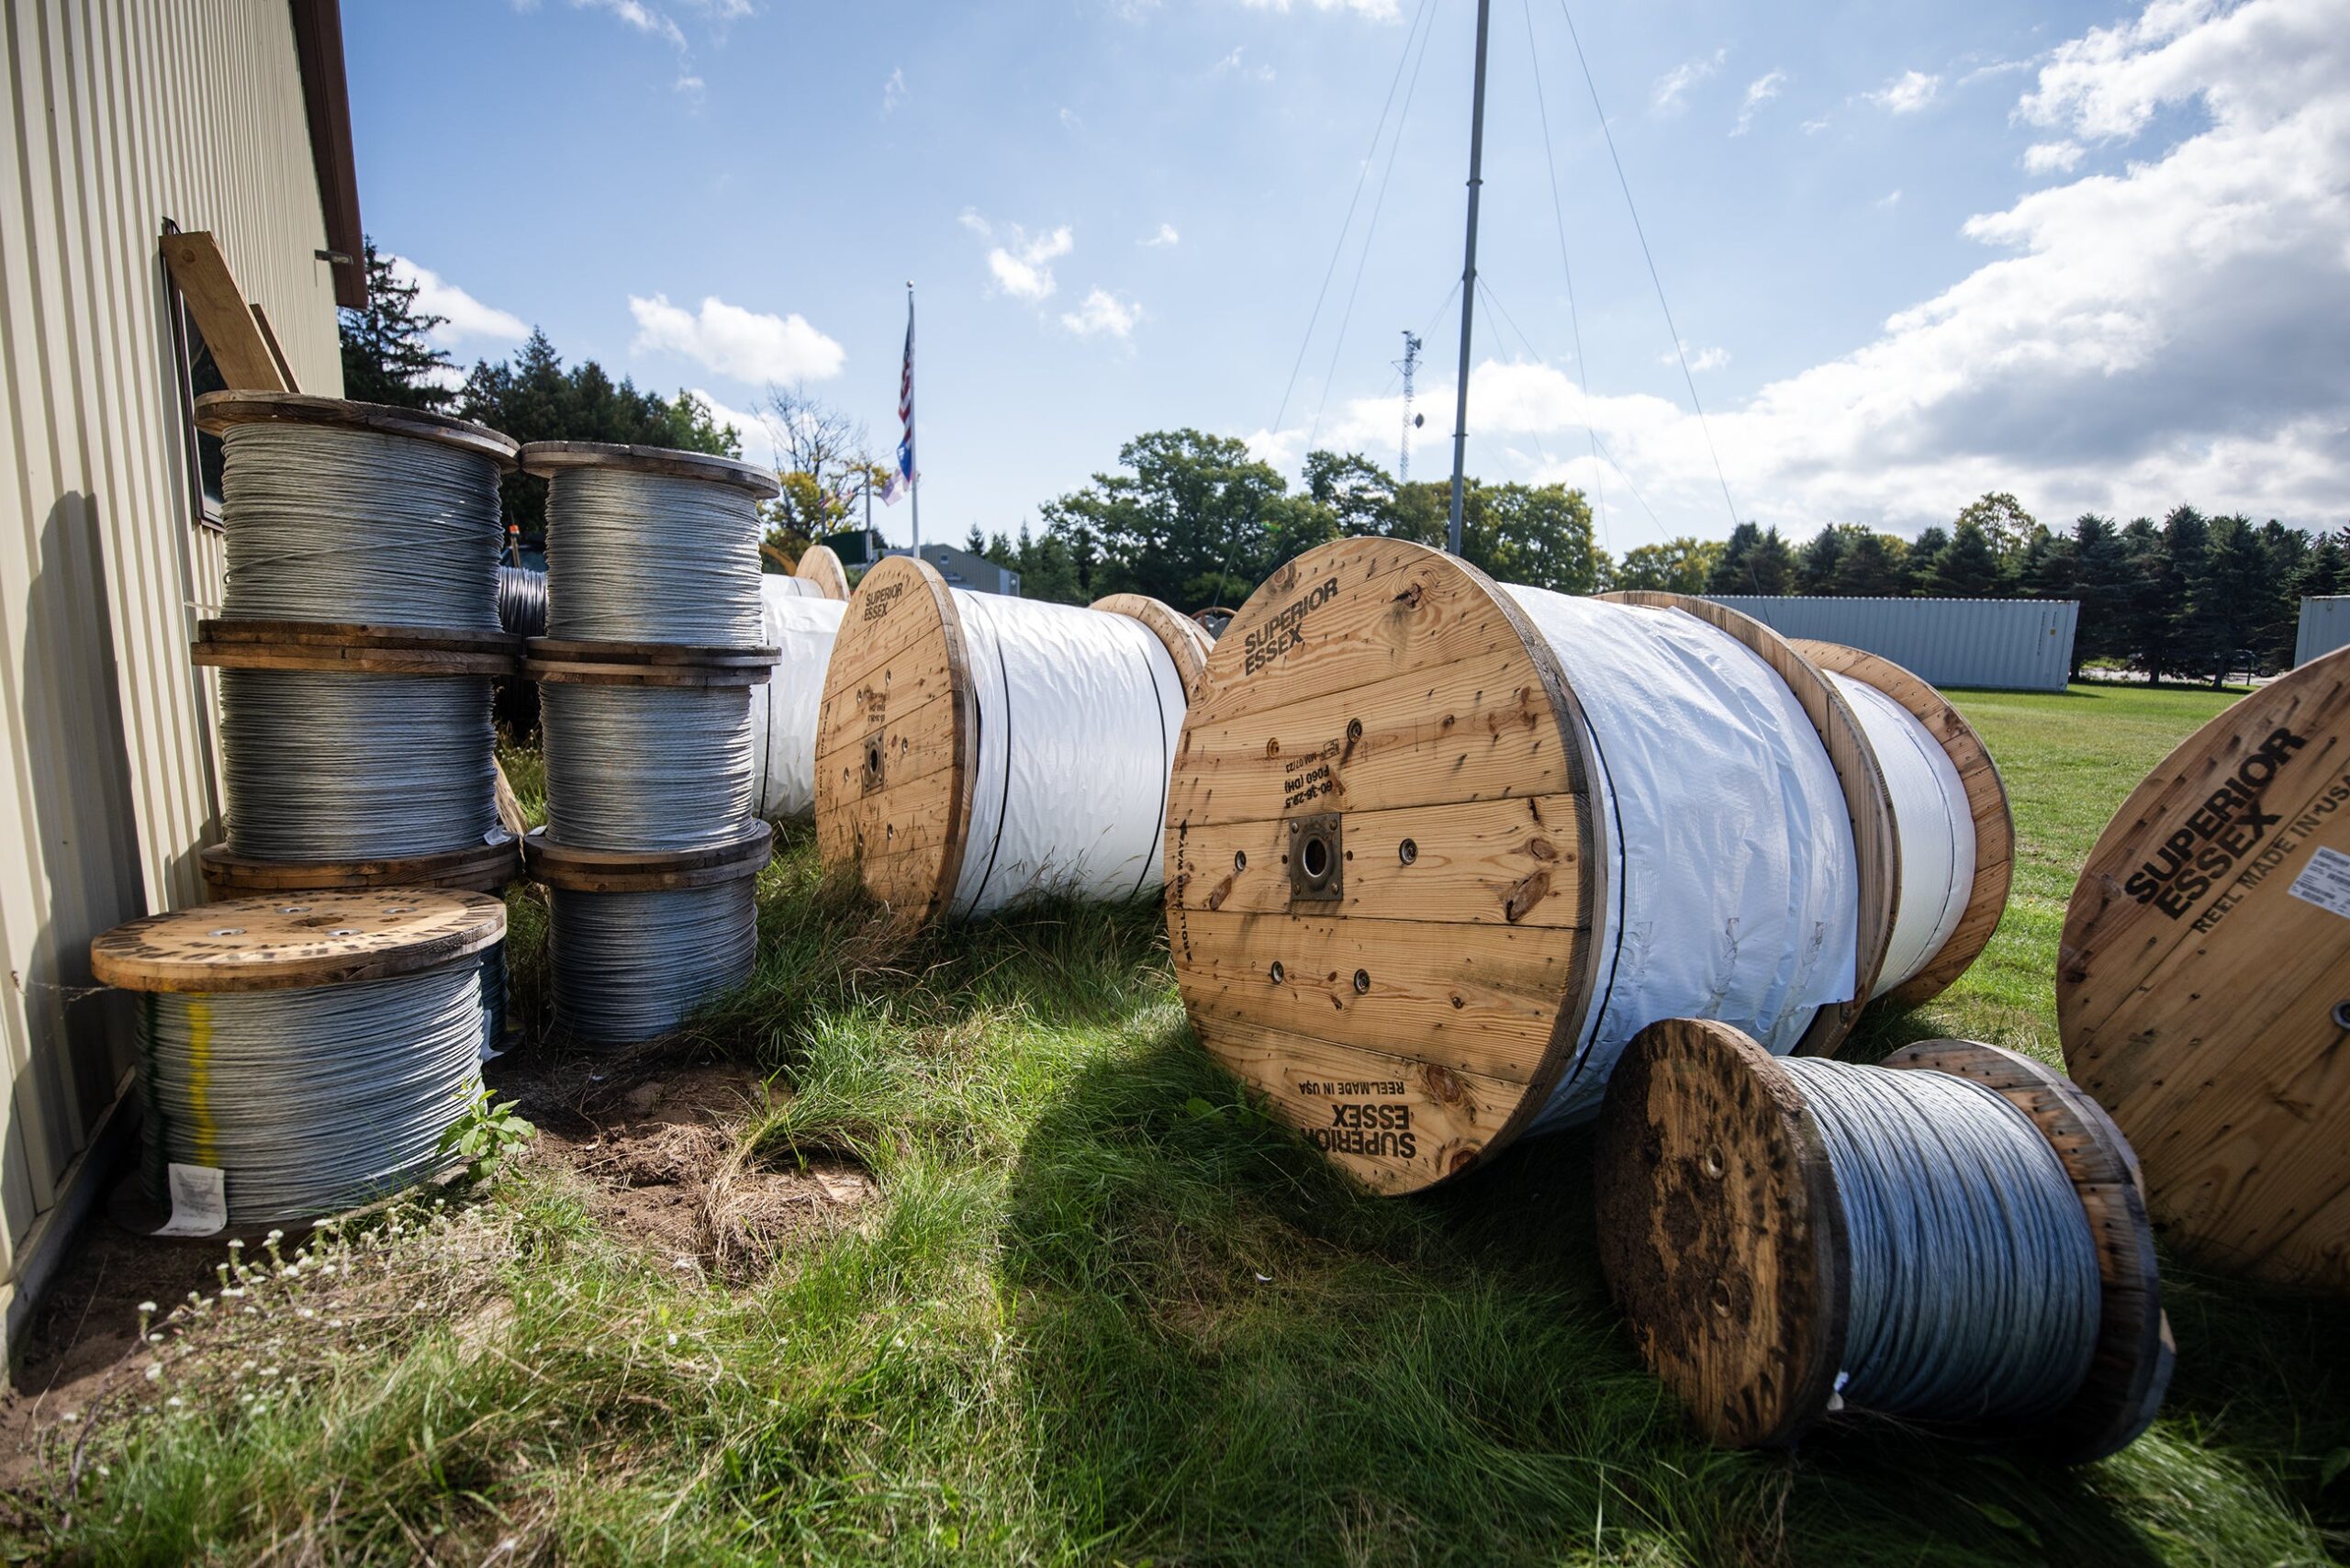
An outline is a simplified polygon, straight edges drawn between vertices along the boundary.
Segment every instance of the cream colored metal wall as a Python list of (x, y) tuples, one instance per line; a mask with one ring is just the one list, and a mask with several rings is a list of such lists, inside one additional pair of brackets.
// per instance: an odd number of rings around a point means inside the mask
[(0, 1128), (0, 1244), (12, 1287), (29, 1238), (128, 1069), (125, 998), (88, 993), (88, 939), (126, 917), (201, 900), (196, 857), (217, 827), (209, 694), (186, 655), (194, 621), (218, 601), (220, 540), (193, 522), (159, 240), (164, 221), (215, 233), (245, 294), (263, 304), (303, 391), (339, 396), (341, 377), (323, 218), (312, 164), (289, 8), (282, 0), (0, 0), (7, 98), (0, 109), (0, 945), (7, 969), (0, 1014), (8, 1091)]

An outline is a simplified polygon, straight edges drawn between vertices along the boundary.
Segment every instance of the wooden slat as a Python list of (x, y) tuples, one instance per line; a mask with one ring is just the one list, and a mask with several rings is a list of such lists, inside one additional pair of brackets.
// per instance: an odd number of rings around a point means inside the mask
[(161, 245), (172, 274), (229, 390), (294, 391), (211, 233), (196, 230), (164, 236)]
[[(1582, 928), (1588, 924), (1577, 896), (1580, 846), (1575, 796), (1555, 795), (1479, 802), (1349, 812), (1345, 819), (1344, 896), (1333, 913), (1367, 920), (1402, 919)], [(1240, 823), (1179, 823), (1167, 831), (1168, 898), (1185, 910), (1278, 913), (1290, 909), (1290, 822), (1277, 819)], [(1401, 846), (1411, 845), (1408, 863)]]

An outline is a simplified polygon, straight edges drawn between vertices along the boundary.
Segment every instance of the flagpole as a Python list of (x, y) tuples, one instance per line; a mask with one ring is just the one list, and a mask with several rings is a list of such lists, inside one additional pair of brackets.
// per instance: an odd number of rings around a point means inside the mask
[(1482, 175), (1482, 147), (1484, 114), (1490, 0), (1479, 0), (1476, 23), (1472, 118), (1460, 342), (1456, 395), (1456, 420), (1446, 546), (1455, 555), (1462, 554), (1466, 423), (1469, 401), (1474, 294), (1477, 283), (1476, 249)]
[[(921, 545), (919, 514), (919, 478), (917, 472), (909, 476), (912, 518), (912, 553), (917, 560), (921, 559)], [(909, 280), (907, 286), (909, 311), (908, 339), (910, 354), (914, 332), (914, 297), (912, 281)], [(906, 421), (905, 437), (910, 448), (913, 446), (914, 420), (912, 404), (909, 400)]]

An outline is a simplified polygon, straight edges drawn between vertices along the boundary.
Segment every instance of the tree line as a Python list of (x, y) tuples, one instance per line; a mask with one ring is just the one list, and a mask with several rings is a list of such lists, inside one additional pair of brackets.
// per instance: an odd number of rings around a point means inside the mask
[[(1633, 548), (1616, 560), (1595, 543), (1591, 510), (1580, 490), (1468, 480), (1464, 498), (1464, 556), (1498, 579), (1574, 593), (1645, 588), (1695, 594), (2077, 599), (2074, 676), (2091, 665), (2129, 668), (2147, 678), (2221, 680), (2232, 672), (2268, 673), (2290, 666), (2301, 597), (2350, 592), (2350, 526), (2323, 535), (2238, 514), (2210, 517), (2190, 505), (2124, 523), (2086, 513), (2063, 533), (2041, 524), (2011, 494), (1990, 492), (1963, 509), (1949, 528), (1928, 526), (1914, 541), (1852, 524), (1829, 523), (1798, 546), (1774, 528), (1742, 522), (1722, 542), (1684, 537)], [(1399, 484), (1365, 456), (1318, 451), (1306, 456), (1300, 490), (1237, 440), (1184, 430), (1145, 433), (1122, 447), (1118, 470), (1043, 505), (1041, 528), (989, 537), (973, 528), (970, 547), (1023, 574), (1023, 593), (1075, 603), (1122, 590), (1146, 593), (1187, 608), (1237, 603), (1281, 563), (1330, 538), (1374, 534), (1443, 543), (1449, 482)]]

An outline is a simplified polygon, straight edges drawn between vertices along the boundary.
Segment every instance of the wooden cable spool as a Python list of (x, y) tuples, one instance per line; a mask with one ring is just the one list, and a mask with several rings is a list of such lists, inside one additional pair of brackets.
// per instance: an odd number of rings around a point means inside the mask
[(2278, 1284), (2350, 1295), (2350, 1079), (2342, 1069), (2350, 1035), (2350, 650), (2316, 659), (2244, 697), (2183, 741), (2127, 798), (2092, 849), (2067, 908), (2055, 980), (2059, 1025), (2069, 1070), (2131, 1137), (2145, 1164), (2151, 1209), (2167, 1241), (2200, 1265)]
[[(1819, 1124), (1788, 1070), (1735, 1027), (1711, 1021), (1669, 1019), (1649, 1026), (1616, 1068), (1594, 1151), (1601, 1262), (1644, 1357), (1710, 1439), (1729, 1446), (1790, 1446), (1833, 1408), (1845, 1353), (1852, 1260), (1843, 1207)], [(2087, 1379), (2062, 1410), (2021, 1428), (1961, 1427), (1962, 1436), (2025, 1445), (2059, 1462), (2084, 1462), (2126, 1447), (2151, 1421), (2167, 1385), (2174, 1358), (2141, 1182), (2129, 1143), (2096, 1103), (2055, 1070), (1993, 1046), (1943, 1038), (1919, 1043), (1886, 1059), (1886, 1069), (1935, 1070), (1978, 1081), (2021, 1111), (2047, 1138), (2088, 1216), (2100, 1284), (2097, 1343)]]
[[(1364, 537), (1326, 544), (1281, 567), (1211, 645), (1204, 690), (1190, 710), (1173, 772), (1166, 825), (1167, 913), (1174, 967), (1194, 1028), (1210, 1051), (1356, 1179), (1379, 1193), (1416, 1192), (1464, 1173), (1513, 1142), (1550, 1103), (1605, 995), (1593, 913), (1610, 907), (1616, 831), (1594, 808), (1593, 750), (1579, 698), (1559, 656), (1509, 591), (1461, 560), (1403, 541)], [(1753, 652), (1781, 679), (1827, 754), (1852, 832), (1858, 913), (1849, 1000), (1817, 1009), (1797, 1049), (1832, 1052), (1871, 995), (1898, 909), (1898, 868), (1890, 800), (1858, 717), (1824, 672), (1766, 626), (1721, 606), (1672, 595), (1621, 594), (1614, 602), (1687, 611)]]
[(1198, 701), (1205, 681), (1208, 655), (1214, 644), (1197, 622), (1178, 612), (1163, 602), (1142, 594), (1119, 593), (1098, 599), (1088, 607), (1095, 610), (1128, 616), (1140, 622), (1156, 634), (1175, 661), (1188, 700)]
[(2011, 882), (2014, 837), (2011, 811), (2003, 779), (1980, 735), (1936, 689), (1889, 659), (1840, 644), (1796, 638), (1790, 645), (1818, 669), (1863, 681), (1893, 700), (1919, 720), (1947, 754), (1964, 789), (1974, 832), (1974, 876), (1970, 895), (1957, 927), (1925, 969), (1882, 998), (1896, 1006), (1911, 1007), (1930, 1000), (1964, 973), (1992, 939), (2004, 912)]
[(481, 952), (503, 938), (507, 920), (502, 901), (481, 893), (406, 887), (307, 891), (290, 898), (250, 898), (144, 917), (116, 927), (93, 940), (92, 971), (102, 983), (142, 992), (224, 993), (336, 985), (414, 973)]
[(529, 640), (522, 672), (541, 683), (652, 687), (700, 687), (751, 686), (767, 682), (782, 655), (778, 647), (710, 648), (646, 642), (566, 640), (542, 637)]
[(358, 890), (397, 886), (424, 886), (491, 892), (512, 881), (520, 868), (517, 843), (509, 837), (498, 843), (438, 854), (406, 857), (301, 863), (273, 861), (236, 856), (224, 845), (210, 846), (199, 857), (207, 890), (215, 899), (335, 890)]
[(791, 575), (797, 578), (814, 584), (823, 598), (845, 601), (850, 596), (850, 589), (844, 566), (836, 553), (826, 545), (811, 544), (799, 558)]
[(548, 841), (544, 829), (534, 830), (522, 840), (522, 856), (532, 879), (558, 890), (590, 893), (657, 891), (706, 887), (756, 876), (772, 860), (773, 831), (769, 823), (754, 818), (721, 845), (704, 848), (662, 852), (622, 851), (585, 848)]
[(429, 411), (285, 392), (234, 390), (206, 394), (196, 399), (196, 423), (207, 434), (219, 435), (233, 426), (254, 424), (288, 424), (397, 435), (450, 446), (487, 457), (509, 472), (515, 466), (520, 444), (499, 432), (469, 420)]
[[(856, 867), (869, 895), (912, 919), (925, 920), (946, 913), (955, 897), (970, 834), (980, 739), (978, 679), (955, 593), (933, 566), (910, 557), (891, 555), (866, 572), (845, 616), (827, 671), (816, 745), (816, 823), (820, 857), (827, 867)], [(1118, 594), (1091, 608), (1142, 623), (1171, 658), (1185, 697), (1195, 691), (1205, 664), (1202, 644), (1177, 611), (1143, 596)]]
[(451, 632), (426, 632), (352, 623), (209, 619), (199, 622), (197, 639), (191, 648), (192, 661), (200, 667), (424, 675), (512, 675), (520, 668), (524, 640), (517, 636)]

